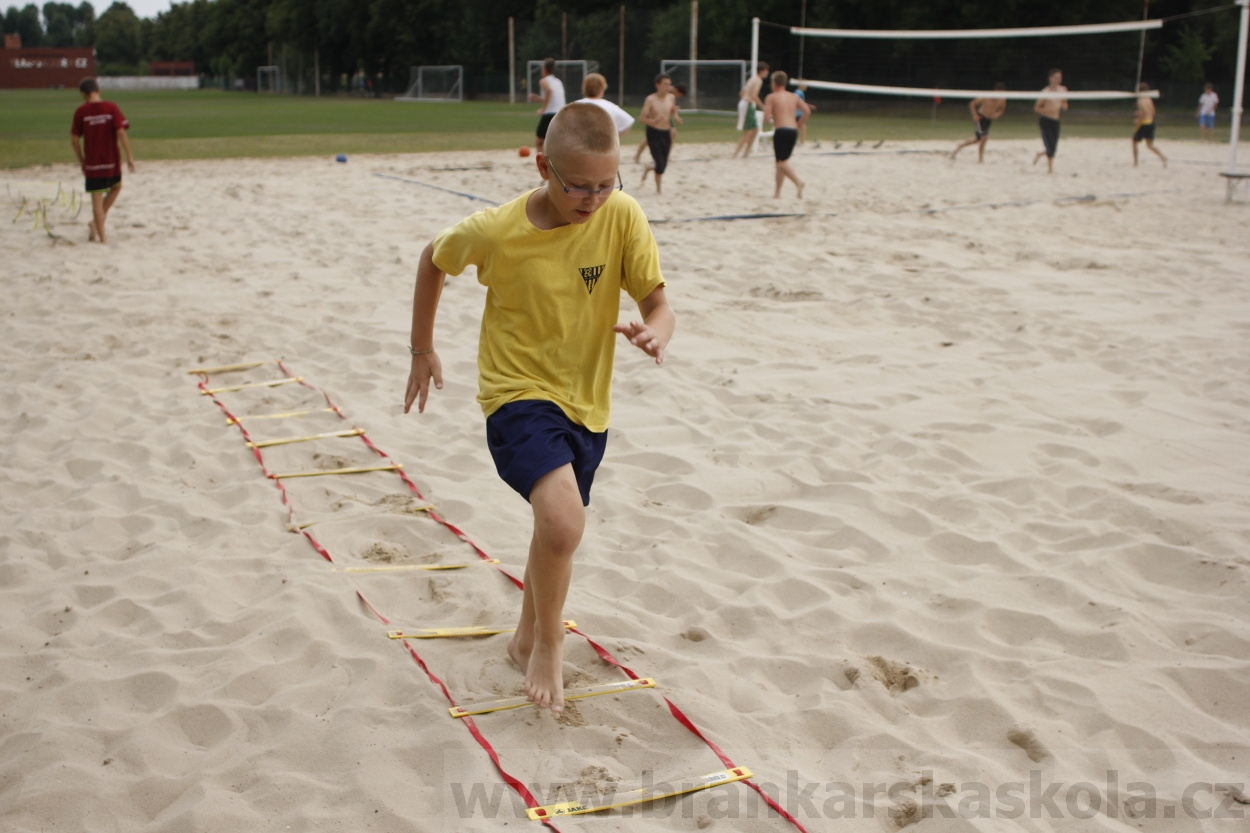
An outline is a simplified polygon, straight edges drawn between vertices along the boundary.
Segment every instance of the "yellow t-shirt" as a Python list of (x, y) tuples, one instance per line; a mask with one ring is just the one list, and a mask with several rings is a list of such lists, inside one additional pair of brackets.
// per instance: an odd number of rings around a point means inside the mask
[(595, 432), (605, 431), (609, 424), (612, 374), (621, 289), (637, 302), (664, 284), (655, 241), (643, 211), (631, 195), (615, 192), (587, 222), (546, 230), (535, 228), (525, 213), (531, 191), (502, 206), (478, 212), (439, 234), (433, 244), (434, 265), (449, 275), (458, 275), (470, 264), (477, 266), (479, 283), (488, 287), (479, 343), (479, 402), (487, 416), (508, 402), (539, 399), (556, 403), (571, 420)]

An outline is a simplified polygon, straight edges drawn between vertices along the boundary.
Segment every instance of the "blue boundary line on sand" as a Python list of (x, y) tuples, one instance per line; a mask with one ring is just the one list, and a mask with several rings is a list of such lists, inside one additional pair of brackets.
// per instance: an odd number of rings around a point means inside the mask
[(787, 218), (815, 216), (836, 216), (836, 214), (821, 215), (801, 213), (753, 213), (755, 214), (723, 215), (705, 217), (670, 219), (657, 219), (648, 221), (653, 225), (660, 224), (701, 222), (710, 221), (728, 221)]
[(422, 186), (469, 199), (486, 203), (493, 206), (498, 206), (502, 204), (483, 197), (430, 184), (389, 174), (374, 172), (373, 175), (381, 178), (385, 178)]
[[(1052, 199), (1031, 199), (957, 206), (939, 208), (917, 209), (909, 213), (934, 214), (965, 210), (1010, 207), (1020, 207), (1037, 204), (1046, 203), (1061, 205), (1085, 202), (1092, 202), (1099, 199), (1098, 195), (1088, 194)], [(1160, 190), (1109, 194), (1104, 199), (1118, 199), (1161, 194), (1182, 193), (1187, 189), (1162, 189)]]

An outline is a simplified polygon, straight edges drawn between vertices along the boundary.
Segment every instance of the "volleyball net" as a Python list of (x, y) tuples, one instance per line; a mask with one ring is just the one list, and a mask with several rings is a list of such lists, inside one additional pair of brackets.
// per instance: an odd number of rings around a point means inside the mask
[[(896, 30), (800, 27), (754, 22), (751, 48), (765, 60), (781, 58), (793, 84), (863, 99), (878, 97), (968, 99), (987, 97), (1022, 100), (1062, 97), (1072, 102), (1130, 100), (1139, 98), (1138, 85), (1142, 80), (1156, 88), (1155, 80), (1142, 75), (1147, 36), (1163, 27), (1162, 19), (1079, 25), (961, 30)], [(1052, 68), (1061, 68), (1067, 92), (1040, 93)], [(1008, 90), (992, 90), (1001, 81)], [(1157, 98), (1157, 89), (1145, 94)]]

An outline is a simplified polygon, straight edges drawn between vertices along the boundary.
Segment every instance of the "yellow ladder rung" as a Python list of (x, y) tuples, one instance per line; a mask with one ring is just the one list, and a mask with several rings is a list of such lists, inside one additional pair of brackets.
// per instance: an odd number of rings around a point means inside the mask
[(347, 468), (328, 470), (271, 474), (270, 478), (277, 479), (354, 474), (384, 471), (390, 471), (402, 469), (402, 464), (392, 464), (383, 466)]
[(362, 573), (374, 573), (419, 570), (433, 571), (462, 569), (480, 565), (497, 564), (501, 562), (497, 559), (482, 559), (470, 562), (443, 564), (409, 565), (389, 565), (370, 567), (334, 568), (333, 572)]
[[(388, 630), (388, 637), (392, 639), (418, 639), (486, 636), (514, 632), (516, 627), (496, 626), (467, 626), (463, 627), (437, 628), (427, 628), (407, 630)], [(563, 623), (566, 629), (576, 627), (576, 621), (566, 619)]]
[(230, 418), (226, 420), (226, 425), (232, 425), (239, 424), (245, 420), (276, 419), (295, 418), (317, 413), (334, 413), (335, 409), (327, 408), (316, 409), (270, 414), (246, 415), (242, 417)]
[[(566, 701), (650, 688), (656, 687), (656, 681), (651, 677), (582, 688), (566, 690), (563, 696)], [(452, 717), (458, 718), (535, 705), (526, 696), (487, 701), (450, 707), (449, 712)]]
[(185, 372), (194, 375), (210, 375), (222, 373), (237, 372), (256, 368), (268, 363), (267, 361), (262, 361), (258, 362), (245, 363), (212, 367), (190, 369)]
[(264, 382), (249, 383), (226, 387), (201, 390), (203, 395), (208, 395), (225, 392), (233, 392), (246, 389), (269, 387), (274, 387), (303, 381), (303, 377), (290, 377), (286, 378)]
[(598, 812), (608, 809), (658, 800), (685, 794), (724, 784), (745, 780), (753, 777), (753, 773), (747, 767), (735, 767), (680, 782), (670, 789), (641, 788), (612, 795), (602, 802), (586, 805), (579, 802), (564, 802), (528, 809), (527, 814), (531, 820), (544, 821), (557, 817)]
[(359, 428), (335, 432), (329, 432), (301, 437), (277, 439), (258, 442), (249, 442), (245, 445), (254, 448), (264, 448), (273, 446), (319, 440), (323, 439), (359, 436), (365, 433), (364, 429)]

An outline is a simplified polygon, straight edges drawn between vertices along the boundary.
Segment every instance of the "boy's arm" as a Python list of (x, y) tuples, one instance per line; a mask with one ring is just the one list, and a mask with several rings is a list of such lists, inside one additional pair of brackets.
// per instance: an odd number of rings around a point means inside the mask
[(417, 272), (413, 306), (410, 346), (412, 352), (410, 373), (405, 394), (404, 413), (408, 413), (414, 401), (418, 402), (418, 413), (423, 412), (430, 390), (431, 380), (435, 388), (441, 389), (443, 384), (441, 362), (433, 348), (433, 335), (436, 312), (446, 275), (433, 261), (433, 246), (431, 242), (422, 253)]
[(82, 139), (79, 135), (71, 135), (72, 146), (80, 164), (80, 168), (85, 165), (85, 157), (83, 152)]
[(128, 138), (128, 132), (123, 128), (119, 128), (117, 132), (117, 136), (127, 158), (128, 168), (132, 174), (135, 170), (135, 165), (134, 158)]
[(978, 98), (974, 98), (969, 103), (969, 107), (973, 121), (979, 123), (979, 113), (978, 108), (982, 102), (982, 99)]
[(773, 107), (775, 100), (773, 97), (768, 97), (763, 104), (762, 110), (765, 122), (770, 122), (774, 121), (773, 111)]
[(675, 316), (667, 301), (664, 286), (659, 286), (637, 304), (643, 318), (642, 322), (632, 321), (627, 324), (613, 326), (613, 330), (626, 336), (630, 342), (654, 358), (657, 364), (662, 364), (664, 357), (664, 351), (675, 329)]

